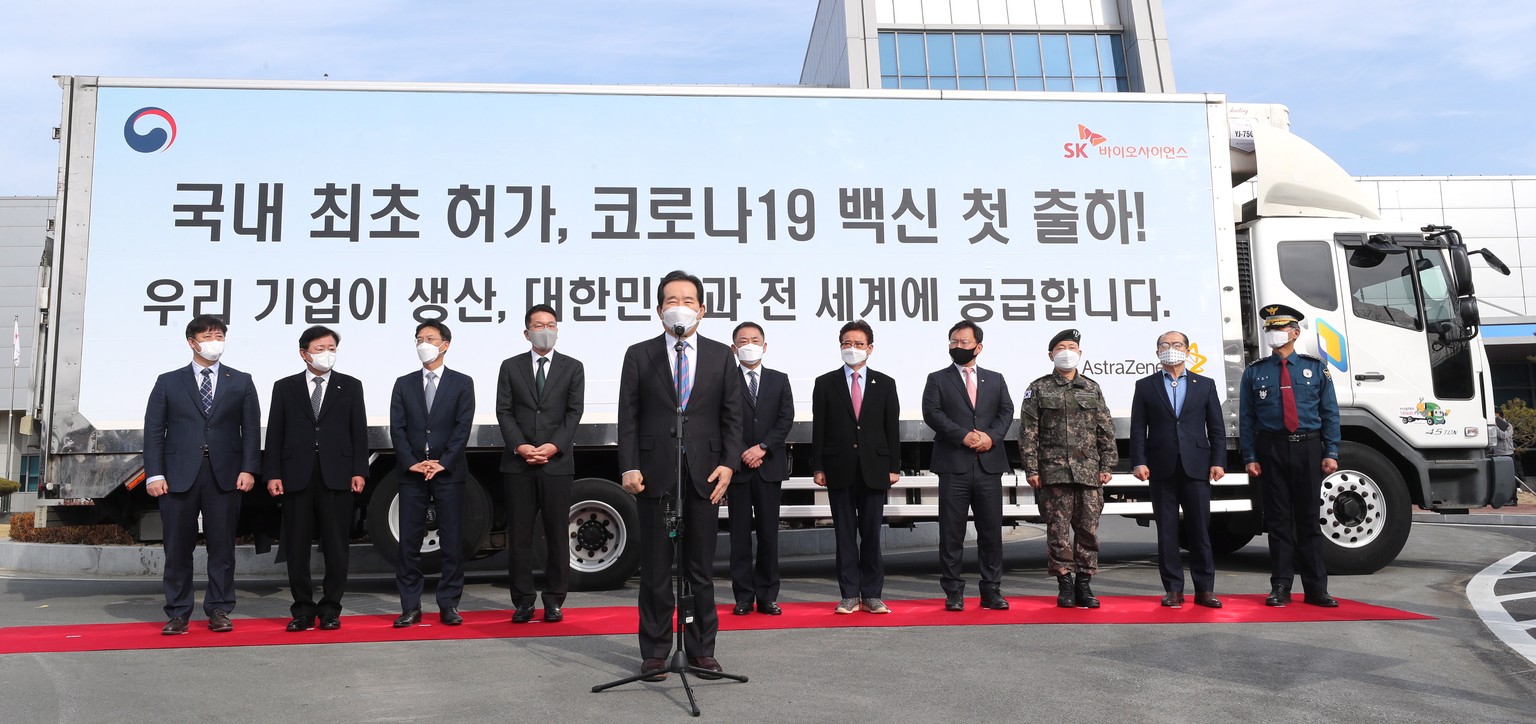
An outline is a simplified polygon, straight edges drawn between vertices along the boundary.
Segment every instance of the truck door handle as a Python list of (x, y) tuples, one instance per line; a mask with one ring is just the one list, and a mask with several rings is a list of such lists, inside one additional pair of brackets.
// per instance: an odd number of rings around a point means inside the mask
[(1370, 372), (1372, 373), (1364, 373), (1355, 375), (1355, 379), (1358, 381), (1385, 381), (1385, 374)]

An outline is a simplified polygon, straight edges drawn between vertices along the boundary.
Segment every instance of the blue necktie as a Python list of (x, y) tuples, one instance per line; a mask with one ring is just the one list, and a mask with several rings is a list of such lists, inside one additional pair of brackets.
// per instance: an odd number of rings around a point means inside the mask
[(679, 351), (678, 372), (680, 379), (680, 390), (679, 401), (681, 407), (686, 408), (691, 394), (692, 383), (687, 352), (691, 346), (689, 342), (684, 342), (683, 349)]
[(200, 393), (204, 416), (207, 416), (211, 414), (213, 403), (213, 390), (211, 380), (212, 370), (206, 368), (201, 371), (202, 379), (200, 387)]

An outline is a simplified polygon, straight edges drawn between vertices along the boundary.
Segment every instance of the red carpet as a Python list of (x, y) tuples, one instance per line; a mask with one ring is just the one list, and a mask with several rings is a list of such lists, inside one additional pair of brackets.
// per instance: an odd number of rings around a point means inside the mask
[[(285, 632), (286, 619), (234, 619), (235, 631), (222, 634), (209, 633), (203, 620), (193, 619), (188, 635), (160, 636), (162, 621), (146, 622), (0, 628), (0, 654), (308, 644), (324, 644), (435, 640), (462, 640), (587, 635), (633, 635), (639, 618), (635, 606), (565, 608), (565, 620), (557, 624), (510, 624), (510, 610), (464, 612), (465, 625), (450, 627), (438, 624), (436, 612), (425, 612), (423, 625), (399, 630), (390, 627), (395, 615), (344, 615), (340, 631)], [(1218, 611), (1187, 604), (1181, 609), (1162, 609), (1157, 596), (1100, 597), (1104, 607), (1097, 610), (1057, 609), (1054, 597), (1034, 596), (1011, 597), (1008, 611), (981, 610), (977, 598), (969, 598), (964, 612), (945, 612), (941, 599), (887, 602), (893, 613), (834, 615), (832, 602), (782, 603), (783, 616), (733, 616), (728, 605), (719, 609), (721, 631), (789, 629), (973, 625), (1070, 624), (1304, 623), (1338, 621), (1434, 620), (1431, 616), (1341, 599), (1338, 609), (1325, 609), (1296, 602), (1282, 609), (1263, 606), (1263, 594), (1221, 596), (1226, 606)]]

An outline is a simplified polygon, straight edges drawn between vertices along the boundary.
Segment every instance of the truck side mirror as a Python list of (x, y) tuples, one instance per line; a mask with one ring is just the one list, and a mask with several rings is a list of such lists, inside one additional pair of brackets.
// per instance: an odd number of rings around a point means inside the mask
[(1464, 297), (1474, 293), (1471, 267), (1467, 250), (1462, 246), (1454, 246), (1449, 249), (1449, 255), (1453, 284), (1452, 295), (1459, 297)]
[(1490, 268), (1506, 276), (1510, 275), (1510, 270), (1508, 266), (1492, 252), (1486, 249), (1479, 249), (1468, 253), (1479, 255), (1483, 257)]

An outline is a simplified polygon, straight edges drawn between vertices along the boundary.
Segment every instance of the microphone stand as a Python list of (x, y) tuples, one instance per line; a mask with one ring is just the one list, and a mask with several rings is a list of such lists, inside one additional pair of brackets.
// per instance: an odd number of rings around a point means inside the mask
[(641, 673), (592, 687), (591, 691), (595, 693), (642, 680), (660, 673), (676, 673), (681, 681), (688, 699), (691, 716), (698, 717), (701, 713), (687, 675), (711, 676), (746, 683), (746, 676), (702, 669), (688, 664), (685, 651), (685, 625), (694, 621), (694, 599), (691, 585), (683, 573), (683, 536), (685, 527), (682, 512), (685, 480), (684, 409), (682, 402), (682, 365), (685, 327), (678, 325), (672, 331), (677, 340), (675, 344), (674, 392), (677, 402), (673, 432), (676, 452), (676, 471), (673, 494), (664, 495), (663, 524), (671, 543), (674, 604), (674, 648), (667, 667), (663, 672)]

